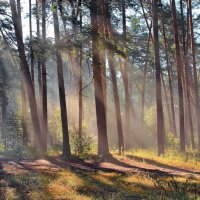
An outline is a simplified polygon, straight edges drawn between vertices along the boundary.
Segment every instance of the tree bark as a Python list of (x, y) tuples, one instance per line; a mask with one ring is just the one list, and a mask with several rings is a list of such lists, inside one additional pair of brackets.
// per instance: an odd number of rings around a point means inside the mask
[[(60, 38), (59, 24), (57, 12), (57, 6), (56, 9), (53, 13), (54, 28), (55, 40), (56, 49), (57, 69), (58, 82), (59, 96), (60, 101), (61, 117), (62, 124), (63, 140), (63, 155), (64, 159), (69, 160), (71, 156), (69, 140), (68, 122), (67, 111), (65, 94), (65, 90), (63, 74), (63, 66), (61, 54), (61, 50), (59, 48), (59, 44), (61, 43)], [(55, 8), (56, 0), (52, 0), (52, 6), (54, 6)]]
[(35, 145), (35, 149), (42, 154), (43, 154), (43, 149), (42, 145), (41, 132), (39, 121), (39, 117), (38, 117), (36, 100), (34, 90), (33, 83), (31, 79), (31, 75), (30, 73), (28, 64), (26, 58), (23, 40), (21, 29), (21, 25), (19, 13), (17, 13), (16, 7), (16, 3), (14, 0), (10, 0), (11, 11), (12, 13), (12, 18), (15, 31), (16, 38), (17, 42), (19, 55), (20, 61), (21, 66), (22, 78), (26, 83), (30, 107), (32, 121), (34, 132)]
[(192, 9), (191, 0), (188, 0), (189, 19), (190, 29), (191, 42), (192, 58), (193, 70), (194, 84), (195, 100), (196, 108), (196, 112), (197, 128), (198, 134), (199, 148), (200, 146), (200, 112), (199, 97), (198, 80), (197, 76), (196, 61), (196, 51), (194, 35), (193, 24), (192, 13)]
[(107, 134), (107, 130), (106, 113), (105, 104), (103, 96), (103, 92), (102, 73), (102, 68), (100, 56), (99, 44), (100, 44), (98, 35), (99, 31), (99, 28), (97, 16), (97, 10), (98, 0), (93, 0), (95, 1), (91, 1), (90, 7), (91, 21), (91, 29), (92, 33), (91, 37), (92, 41), (92, 58), (93, 62), (92, 64), (93, 68), (94, 88), (95, 95), (96, 113), (97, 122), (98, 136), (98, 154), (101, 155), (105, 156), (105, 157), (109, 155), (109, 151)]
[(167, 45), (167, 41), (165, 29), (165, 24), (163, 14), (162, 15), (162, 26), (163, 32), (164, 44), (166, 60), (167, 69), (168, 79), (169, 89), (170, 95), (171, 111), (172, 119), (173, 133), (176, 138), (177, 136), (176, 119), (175, 117), (174, 100), (172, 79), (171, 73), (171, 69), (169, 61), (169, 54)]
[(180, 46), (179, 41), (178, 29), (176, 13), (176, 9), (175, 0), (172, 0), (172, 4), (171, 5), (173, 21), (174, 36), (174, 40), (176, 48), (175, 47), (176, 53), (176, 62), (178, 81), (178, 86), (179, 104), (179, 118), (180, 136), (180, 149), (181, 151), (185, 151), (185, 139), (184, 114), (184, 109), (183, 94), (182, 77), (182, 73), (183, 71), (182, 66), (182, 62)]
[[(120, 72), (121, 71), (124, 88), (125, 98), (125, 136), (126, 134), (125, 147), (126, 149), (130, 149), (131, 148), (131, 144), (130, 140), (131, 136), (130, 125), (130, 111), (132, 107), (130, 104), (131, 104), (130, 98), (129, 87), (128, 73), (127, 66), (128, 63), (127, 58), (121, 62), (123, 62), (123, 63), (120, 68)], [(122, 16), (123, 34), (123, 39), (124, 47), (127, 51), (126, 47), (127, 48), (126, 42), (127, 38), (126, 23), (126, 9), (125, 0), (122, 0)]]
[[(47, 83), (46, 70), (46, 66), (45, 49), (44, 52), (42, 59), (42, 107), (43, 115), (42, 113), (43, 125), (43, 144), (45, 152), (47, 151), (47, 144), (48, 126), (48, 117), (47, 100)], [(44, 46), (46, 43), (46, 0), (42, 0), (42, 39)]]
[(29, 0), (29, 21), (30, 37), (30, 50), (31, 66), (31, 75), (33, 84), (33, 86), (35, 81), (34, 78), (34, 57), (32, 45), (32, 2), (33, 1)]
[(161, 82), (161, 70), (159, 52), (159, 47), (158, 28), (158, 0), (153, 0), (152, 10), (153, 16), (153, 31), (154, 49), (154, 58), (156, 74), (156, 97), (157, 115), (157, 133), (158, 151), (158, 155), (164, 154), (165, 150), (165, 132), (164, 119), (162, 101)]

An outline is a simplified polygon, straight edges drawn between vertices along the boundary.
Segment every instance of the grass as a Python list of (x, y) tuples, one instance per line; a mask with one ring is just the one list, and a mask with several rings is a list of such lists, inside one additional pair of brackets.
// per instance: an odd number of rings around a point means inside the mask
[[(54, 199), (71, 200), (133, 200), (145, 199), (154, 200), (161, 199), (161, 191), (160, 188), (164, 188), (163, 191), (168, 191), (168, 194), (172, 197), (179, 193), (177, 192), (177, 188), (170, 187), (168, 183), (172, 182), (172, 178), (168, 177), (161, 177), (145, 175), (123, 175), (118, 173), (102, 172), (98, 173), (78, 170), (63, 169), (53, 174), (36, 172), (5, 177), (5, 182), (0, 184), (0, 199), (5, 200), (17, 200), (21, 199), (32, 200), (52, 200)], [(174, 178), (173, 180), (177, 185), (181, 192), (182, 185), (188, 184), (187, 193), (177, 200), (192, 200), (195, 193), (192, 186), (196, 183), (197, 192), (200, 186), (197, 180), (192, 180), (188, 182), (185, 178)], [(167, 196), (162, 198), (167, 200)]]
[[(0, 200), (19, 200), (23, 199), (28, 200), (104, 200), (200, 200), (200, 181), (193, 177), (188, 178), (180, 177), (173, 177), (149, 174), (145, 173), (137, 174), (122, 174), (115, 172), (109, 172), (99, 171), (97, 172), (80, 170), (78, 169), (62, 168), (57, 171), (50, 171), (50, 169), (46, 172), (38, 170), (32, 170), (25, 173), (16, 175), (8, 174), (4, 171), (0, 169)], [(164, 156), (157, 157), (156, 151), (152, 150), (140, 150), (138, 149), (125, 152), (125, 156), (120, 156), (113, 152), (113, 157), (120, 158), (132, 157), (146, 163), (154, 161), (158, 165), (164, 165), (173, 167), (200, 170), (199, 152), (189, 151), (185, 154), (182, 154), (174, 150), (167, 150)], [(54, 156), (55, 150), (49, 152)], [(57, 148), (56, 153), (60, 151)]]
[(191, 169), (200, 171), (200, 152), (196, 150), (197, 151), (191, 150), (187, 150), (187, 152), (185, 153), (180, 153), (179, 151), (171, 149), (166, 150), (166, 151), (165, 155), (159, 156), (158, 158), (156, 150), (133, 149), (133, 150), (126, 152), (125, 155), (128, 156), (138, 157), (143, 159), (143, 162), (148, 162), (148, 160), (151, 160), (161, 164), (169, 165), (175, 167), (183, 169)]

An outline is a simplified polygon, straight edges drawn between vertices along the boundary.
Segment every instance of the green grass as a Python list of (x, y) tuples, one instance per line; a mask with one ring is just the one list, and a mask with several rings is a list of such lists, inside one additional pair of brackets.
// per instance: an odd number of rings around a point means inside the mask
[(200, 152), (197, 150), (187, 150), (187, 152), (185, 153), (180, 153), (179, 151), (171, 149), (166, 150), (165, 155), (159, 156), (158, 158), (156, 150), (151, 150), (137, 149), (133, 149), (133, 150), (126, 152), (125, 155), (130, 156), (134, 156), (138, 157), (143, 158), (143, 162), (147, 162), (147, 160), (151, 160), (157, 162), (161, 164), (169, 165), (171, 166), (180, 168), (185, 169), (191, 169), (200, 171)]
[[(21, 199), (34, 200), (49, 200), (53, 199), (72, 200), (123, 200), (140, 199), (155, 200), (160, 199), (167, 200), (171, 197), (180, 197), (176, 200), (187, 200), (198, 199), (194, 197), (196, 191), (200, 191), (200, 184), (198, 180), (192, 180), (188, 181), (184, 178), (177, 178), (173, 179), (169, 177), (163, 177), (144, 175), (124, 175), (116, 173), (101, 172), (97, 173), (77, 170), (64, 169), (53, 174), (47, 173), (31, 172), (31, 174), (22, 174), (5, 178), (4, 184), (0, 183), (0, 199), (5, 200), (17, 200)], [(177, 188), (172, 186), (172, 182), (176, 184)], [(165, 195), (166, 190), (169, 197)], [(182, 190), (187, 192), (182, 194)], [(186, 190), (182, 188), (188, 188)]]

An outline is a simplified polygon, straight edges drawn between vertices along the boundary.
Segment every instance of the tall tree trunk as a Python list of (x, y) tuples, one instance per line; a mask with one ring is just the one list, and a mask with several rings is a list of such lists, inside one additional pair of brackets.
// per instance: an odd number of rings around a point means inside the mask
[[(123, 59), (123, 63), (121, 66), (121, 71), (124, 88), (125, 98), (125, 133), (126, 137), (125, 142), (125, 147), (126, 149), (130, 149), (131, 145), (131, 141), (130, 140), (131, 136), (130, 125), (130, 108), (132, 108), (133, 107), (129, 105), (131, 104), (130, 97), (129, 89), (128, 72), (127, 67), (128, 63), (128, 59), (127, 57), (124, 61)], [(122, 15), (123, 33), (123, 41), (125, 49), (127, 47), (126, 42), (126, 37), (127, 33), (126, 28), (126, 9), (125, 0), (122, 0)]]
[[(82, 130), (83, 114), (83, 100), (82, 96), (83, 80), (83, 65), (82, 67), (83, 63), (83, 49), (82, 42), (81, 40), (80, 52), (79, 50), (80, 54), (80, 62), (79, 79), (79, 136), (81, 139), (82, 135)], [(79, 0), (80, 12), (80, 32), (82, 35), (82, 0)]]
[(165, 132), (164, 119), (162, 101), (161, 82), (161, 70), (159, 52), (159, 47), (158, 28), (158, 0), (153, 0), (152, 10), (153, 16), (153, 30), (154, 48), (154, 58), (156, 74), (156, 97), (157, 115), (157, 133), (158, 151), (158, 155), (164, 154), (165, 150)]
[(143, 80), (141, 95), (141, 120), (142, 130), (144, 126), (144, 113), (145, 97), (145, 92), (146, 84), (147, 68), (148, 60), (149, 50), (150, 38), (150, 34), (149, 32), (147, 44), (146, 54), (144, 67)]
[(183, 71), (182, 66), (182, 62), (180, 46), (179, 41), (178, 29), (176, 13), (176, 9), (175, 0), (172, 0), (172, 5), (171, 3), (173, 21), (174, 37), (175, 44), (176, 48), (176, 62), (178, 81), (178, 86), (179, 104), (179, 118), (180, 136), (180, 149), (181, 151), (185, 151), (185, 134), (184, 117), (184, 107), (183, 94), (182, 77), (182, 73)]
[[(40, 119), (42, 114), (42, 111), (41, 113), (42, 107), (42, 77), (41, 62), (40, 55), (37, 60), (38, 70), (38, 78), (39, 94), (39, 104), (38, 102), (39, 113)], [(39, 40), (40, 36), (40, 26), (39, 11), (39, 6), (38, 1), (40, 0), (36, 0), (36, 19), (37, 33), (37, 37)]]
[(168, 99), (167, 91), (164, 78), (163, 73), (161, 70), (161, 78), (163, 87), (164, 95), (166, 106), (168, 116), (169, 126), (169, 130), (172, 131), (172, 121), (170, 109)]
[[(190, 87), (189, 73), (188, 58), (188, 46), (186, 46), (188, 42), (186, 41), (185, 42), (185, 38), (187, 40), (188, 38), (188, 30), (187, 33), (186, 38), (185, 35), (184, 19), (183, 10), (183, 4), (182, 0), (180, 0), (181, 14), (181, 24), (182, 34), (183, 52), (184, 58), (185, 80), (186, 95), (187, 111), (188, 121), (190, 129), (191, 139), (192, 146), (193, 150), (195, 148), (194, 137), (194, 132), (192, 116), (191, 100)], [(187, 19), (187, 23), (188, 25), (188, 21)]]
[(101, 46), (100, 57), (102, 65), (102, 76), (103, 92), (104, 102), (106, 114), (107, 116), (107, 86), (106, 69), (106, 65), (105, 63), (106, 61), (105, 56), (106, 58), (105, 52), (106, 54), (105, 47), (105, 46), (103, 42), (103, 38), (106, 34), (107, 37), (109, 33), (106, 26), (108, 19), (106, 17), (106, 6), (108, 6), (109, 5), (108, 0), (104, 0), (102, 1), (98, 0), (97, 11), (98, 15), (99, 33)]
[[(27, 112), (26, 108), (27, 110), (26, 95), (26, 83), (24, 79), (23, 81), (23, 76), (21, 76), (21, 103), (22, 117), (21, 121), (22, 121), (23, 139), (23, 143), (26, 147), (28, 144), (28, 138), (27, 121)], [(20, 30), (19, 30), (22, 37), (23, 38), (22, 26), (21, 11), (21, 1), (19, 0), (17, 0), (17, 10), (19, 17), (19, 24)], [(22, 64), (20, 59), (20, 61), (20, 67)]]
[(175, 116), (174, 101), (173, 89), (172, 82), (171, 69), (169, 61), (169, 54), (167, 45), (167, 41), (165, 29), (165, 24), (163, 14), (162, 15), (162, 26), (163, 32), (164, 44), (166, 60), (167, 69), (168, 79), (169, 89), (170, 95), (170, 99), (171, 109), (172, 119), (173, 133), (175, 137), (177, 137), (177, 133), (176, 122)]
[(31, 75), (33, 84), (33, 86), (35, 81), (34, 78), (34, 57), (32, 45), (32, 2), (33, 1), (29, 0), (29, 21), (30, 37), (30, 50), (31, 66)]
[(12, 18), (14, 26), (15, 32), (18, 48), (19, 55), (21, 67), (22, 74), (22, 78), (26, 83), (30, 107), (32, 121), (34, 132), (35, 145), (35, 149), (39, 151), (42, 155), (43, 152), (41, 135), (41, 131), (39, 121), (37, 110), (37, 106), (36, 101), (33, 84), (31, 79), (31, 75), (30, 73), (28, 64), (26, 58), (25, 51), (21, 29), (21, 25), (19, 13), (17, 13), (16, 7), (16, 3), (14, 0), (10, 0), (11, 11), (12, 13)]
[[(47, 144), (48, 126), (48, 119), (47, 102), (47, 86), (46, 69), (46, 64), (45, 51), (44, 49), (44, 54), (42, 60), (42, 107), (43, 115), (42, 113), (43, 125), (42, 124), (43, 132), (43, 140), (44, 150), (47, 151)], [(46, 42), (46, 0), (42, 0), (42, 39), (44, 45)]]
[[(115, 108), (116, 118), (117, 129), (118, 135), (118, 143), (119, 153), (120, 155), (123, 153), (124, 149), (124, 142), (122, 124), (121, 113), (119, 95), (117, 83), (116, 71), (114, 61), (114, 52), (113, 54), (112, 50), (108, 49), (108, 62), (110, 70), (113, 91)], [(108, 3), (101, 6), (105, 8), (105, 13), (101, 13), (104, 14), (104, 18), (106, 18), (104, 26), (107, 27), (104, 29), (108, 29), (104, 32), (107, 32), (106, 37), (110, 40), (114, 40), (114, 36), (112, 27), (111, 22), (111, 17), (109, 5)]]
[(198, 80), (197, 76), (196, 61), (196, 51), (194, 35), (193, 24), (192, 13), (192, 9), (191, 0), (188, 0), (189, 19), (190, 28), (191, 42), (192, 58), (193, 69), (194, 83), (195, 100), (196, 107), (196, 111), (197, 127), (198, 132), (199, 148), (200, 146), (200, 112), (199, 97)]
[(26, 85), (25, 81), (21, 79), (21, 102), (22, 106), (21, 104), (22, 114), (22, 120), (21, 118), (22, 122), (23, 138), (23, 143), (26, 147), (28, 144), (29, 139), (28, 135), (27, 122), (27, 107), (26, 92)]
[(123, 153), (124, 149), (124, 143), (123, 134), (122, 123), (121, 114), (120, 103), (118, 89), (117, 85), (116, 72), (114, 64), (113, 55), (113, 53), (109, 52), (108, 55), (108, 59), (109, 65), (111, 76), (113, 90), (114, 100), (115, 107), (116, 119), (118, 135), (118, 142), (119, 154), (121, 155)]
[[(57, 7), (56, 9), (53, 13), (54, 29), (55, 38), (56, 52), (57, 71), (58, 81), (59, 97), (60, 101), (61, 117), (62, 124), (63, 140), (63, 155), (64, 159), (69, 160), (71, 156), (69, 140), (68, 122), (67, 111), (65, 94), (65, 90), (63, 74), (63, 65), (62, 61), (61, 52), (59, 48), (60, 42), (61, 44), (60, 37), (59, 24), (57, 12)], [(52, 0), (52, 5), (53, 7), (56, 3), (56, 0)]]
[(98, 21), (97, 16), (97, 10), (98, 0), (93, 0), (95, 1), (91, 1), (90, 7), (91, 21), (91, 25), (92, 37), (91, 35), (92, 41), (92, 58), (93, 62), (92, 64), (93, 68), (94, 88), (95, 95), (96, 111), (97, 124), (98, 134), (98, 153), (99, 155), (108, 156), (109, 152), (108, 144), (107, 131), (106, 112), (104, 99), (103, 94), (102, 70), (101, 63), (100, 54), (99, 43), (100, 45), (98, 33), (99, 33), (99, 26), (97, 22)]

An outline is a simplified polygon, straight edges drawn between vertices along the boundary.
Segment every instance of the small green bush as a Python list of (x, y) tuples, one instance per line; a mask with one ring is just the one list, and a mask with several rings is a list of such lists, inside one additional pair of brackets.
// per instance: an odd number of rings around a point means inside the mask
[(70, 131), (71, 141), (71, 149), (75, 156), (79, 156), (81, 158), (87, 158), (90, 154), (91, 153), (93, 140), (91, 136), (86, 135), (85, 133), (81, 135), (79, 135), (79, 132), (77, 127), (73, 127)]
[(179, 142), (178, 138), (175, 138), (172, 132), (168, 132), (167, 136), (166, 140), (167, 138), (167, 147), (171, 149), (178, 149), (179, 147)]

